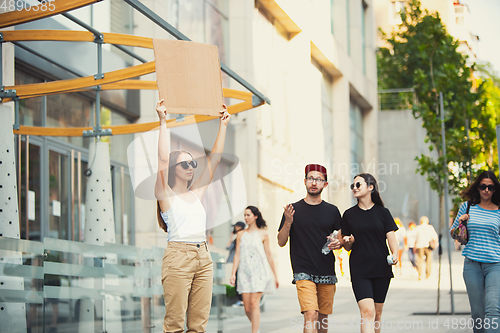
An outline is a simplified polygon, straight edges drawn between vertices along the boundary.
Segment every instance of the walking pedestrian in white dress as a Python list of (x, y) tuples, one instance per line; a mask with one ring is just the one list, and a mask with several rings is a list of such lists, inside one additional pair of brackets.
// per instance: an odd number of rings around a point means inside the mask
[(260, 322), (260, 311), (259, 304), (263, 293), (269, 294), (274, 292), (279, 286), (273, 259), (270, 250), (268, 233), (266, 229), (266, 224), (259, 209), (254, 206), (248, 206), (245, 210), (244, 217), (248, 228), (238, 232), (236, 242), (236, 249), (230, 282), (233, 286), (236, 281), (236, 271), (238, 271), (237, 291), (242, 294), (245, 312), (252, 325), (252, 333), (258, 333)]

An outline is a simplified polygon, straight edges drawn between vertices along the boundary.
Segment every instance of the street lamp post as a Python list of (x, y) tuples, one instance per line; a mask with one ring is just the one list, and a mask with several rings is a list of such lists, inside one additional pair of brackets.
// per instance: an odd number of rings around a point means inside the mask
[[(450, 241), (451, 235), (447, 231), (449, 228), (447, 221), (449, 221), (448, 193), (448, 169), (446, 157), (446, 148), (445, 127), (444, 116), (443, 95), (441, 91), (439, 95), (440, 109), (442, 140), (443, 154), (444, 160), (443, 164), (444, 178), (444, 222), (445, 222), (444, 226), (447, 243), (448, 256), (449, 260), (450, 280), (450, 290), (451, 312), (452, 315), (455, 314), (454, 305), (454, 295), (452, 279), (452, 266), (451, 249), (451, 245)], [(498, 135), (498, 126), (497, 128), (497, 137)]]

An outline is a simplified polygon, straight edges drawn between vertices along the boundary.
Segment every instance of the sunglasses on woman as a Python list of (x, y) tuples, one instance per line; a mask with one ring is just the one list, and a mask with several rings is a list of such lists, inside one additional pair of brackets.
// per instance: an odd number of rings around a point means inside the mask
[(194, 160), (190, 161), (183, 161), (176, 164), (174, 165), (176, 166), (180, 164), (183, 169), (187, 170), (190, 167), (188, 166), (192, 166), (193, 169), (197, 168), (198, 162)]
[(362, 184), (359, 182), (357, 182), (350, 185), (351, 190), (355, 189), (353, 188), (355, 187), (359, 189), (360, 188)]
[(480, 186), (479, 184), (479, 189), (482, 191), (486, 190), (486, 188), (491, 192), (495, 191), (495, 186), (493, 185), (489, 185), (481, 184)]

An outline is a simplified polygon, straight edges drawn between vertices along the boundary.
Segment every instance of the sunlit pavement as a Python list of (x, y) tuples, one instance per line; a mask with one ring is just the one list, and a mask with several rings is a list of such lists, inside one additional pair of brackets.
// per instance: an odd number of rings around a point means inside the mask
[[(396, 333), (411, 332), (473, 332), (466, 327), (469, 316), (470, 309), (462, 276), (463, 258), (460, 252), (452, 251), (452, 269), (454, 296), (454, 312), (462, 314), (450, 315), (443, 315), (451, 312), (449, 267), (447, 252), (442, 255), (441, 280), (440, 305), (439, 310), (442, 315), (437, 315), (438, 281), (438, 264), (437, 251), (434, 251), (432, 273), (429, 279), (418, 280), (416, 272), (407, 259), (406, 252), (403, 256), (403, 267), (402, 272), (396, 271), (386, 300), (381, 323), (382, 332), (392, 332)], [(290, 284), (282, 286), (276, 293), (267, 297), (265, 304), (265, 310), (261, 315), (260, 333), (278, 333), (302, 332), (302, 318), (299, 307), (295, 287)], [(359, 311), (352, 292), (350, 283), (346, 273), (339, 281), (335, 298), (333, 315), (329, 316), (328, 332), (359, 332)], [(251, 333), (251, 326), (246, 316), (242, 315), (226, 319), (224, 332), (231, 332)], [(217, 321), (215, 317), (211, 317), (207, 329), (208, 333), (217, 333)]]

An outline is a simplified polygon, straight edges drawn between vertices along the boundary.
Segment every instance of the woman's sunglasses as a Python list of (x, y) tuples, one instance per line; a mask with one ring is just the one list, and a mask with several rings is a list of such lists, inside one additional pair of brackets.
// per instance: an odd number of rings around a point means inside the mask
[(187, 170), (190, 167), (188, 166), (192, 166), (193, 169), (197, 168), (198, 164), (197, 161), (193, 160), (191, 161), (183, 161), (176, 164), (174, 165), (176, 166), (180, 164), (183, 169)]
[(495, 191), (495, 189), (496, 189), (494, 185), (490, 185), (481, 184), (478, 188), (482, 191), (486, 190), (486, 188), (491, 192)]
[(362, 184), (359, 182), (357, 182), (350, 185), (351, 190), (355, 189), (353, 188), (355, 187), (359, 189), (360, 188)]

